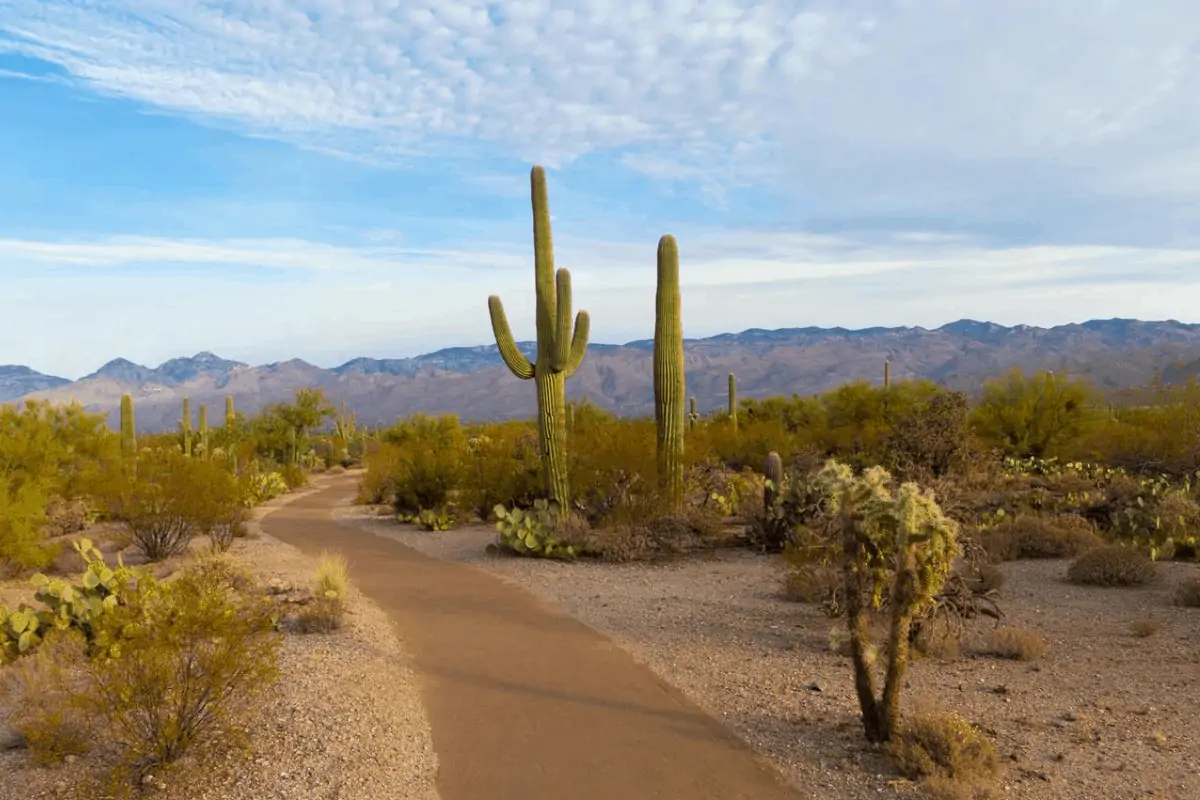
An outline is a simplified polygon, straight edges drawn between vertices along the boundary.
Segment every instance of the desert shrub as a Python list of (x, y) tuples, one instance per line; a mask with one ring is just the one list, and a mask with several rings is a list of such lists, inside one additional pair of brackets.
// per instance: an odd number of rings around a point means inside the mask
[(116, 612), (104, 620), (109, 627), (135, 630), (134, 636), (125, 638), (118, 654), (94, 659), (87, 668), (87, 693), (82, 700), (90, 712), (104, 721), (109, 739), (120, 747), (123, 763), (140, 773), (208, 745), (218, 744), (238, 730), (235, 723), (253, 711), (252, 701), (277, 675), (275, 660), (279, 642), (275, 632), (275, 611), (264, 599), (241, 591), (218, 569), (188, 569), (169, 582), (161, 583), (142, 577)]
[(1180, 606), (1195, 608), (1200, 608), (1200, 575), (1194, 575), (1185, 579), (1178, 584), (1175, 594), (1175, 603)]
[(288, 493), (289, 489), (287, 484), (280, 472), (265, 472), (247, 471), (238, 478), (239, 491), (243, 508), (249, 508), (257, 506)]
[[(799, 560), (796, 564), (788, 560), (783, 579), (783, 594), (786, 599), (800, 603), (824, 606), (832, 616), (837, 616), (840, 605), (839, 599), (842, 592), (842, 575), (839, 567), (829, 562), (811, 562)], [(797, 551), (789, 549), (784, 552), (785, 559)]]
[(71, 499), (56, 497), (51, 500), (46, 509), (46, 533), (52, 537), (63, 536), (83, 531), (95, 516), (91, 511), (86, 500), (82, 498), (75, 498)]
[(1027, 377), (1017, 368), (1003, 378), (986, 382), (981, 396), (970, 416), (972, 429), (986, 445), (998, 447), (1008, 454), (1020, 457), (1048, 457), (1078, 443), (1094, 413), (1095, 398), (1090, 388), (1081, 382), (1068, 380), (1049, 372), (1043, 372)]
[(397, 512), (415, 514), (424, 509), (432, 509), (446, 506), (453, 491), (457, 489), (462, 481), (467, 450), (465, 434), (457, 418), (449, 415), (435, 418), (422, 415), (416, 415), (384, 432), (383, 437), (386, 443), (399, 449), (390, 456), (390, 486), (393, 504)]
[(1076, 515), (1048, 517), (1031, 514), (1023, 514), (978, 532), (979, 541), (993, 561), (1073, 557), (1103, 544), (1086, 520)]
[(1046, 643), (1044, 637), (1034, 631), (1006, 626), (992, 629), (987, 638), (984, 651), (989, 654), (1001, 658), (1025, 661), (1031, 661), (1040, 658), (1045, 651)]
[(1153, 581), (1157, 575), (1157, 566), (1153, 560), (1143, 552), (1132, 548), (1114, 544), (1100, 547), (1085, 553), (1072, 562), (1068, 570), (1068, 580), (1072, 583), (1107, 587), (1141, 585)]
[(20, 571), (43, 568), (52, 563), (58, 553), (58, 547), (47, 544), (41, 531), (46, 519), (45, 511), (48, 502), (44, 483), (39, 481), (19, 480), (0, 474), (0, 568)]
[(20, 483), (28, 482), (44, 484), (47, 495), (68, 498), (80, 496), (99, 471), (101, 464), (119, 460), (119, 438), (108, 430), (104, 415), (88, 413), (78, 404), (52, 406), (48, 401), (29, 401), (19, 405), (0, 405), (0, 475)]
[(13, 711), (8, 724), (22, 735), (28, 747), (33, 764), (44, 765), (60, 763), (66, 756), (87, 754), (96, 739), (94, 720), (83, 711), (78, 700), (85, 690), (83, 671), (86, 661), (86, 644), (78, 630), (52, 630), (38, 649), (0, 672), (0, 696), (6, 696)]
[(970, 445), (967, 421), (968, 407), (966, 396), (962, 392), (938, 390), (926, 399), (917, 402), (906, 411), (895, 411), (891, 430), (880, 444), (882, 462), (900, 478), (914, 480), (929, 480), (943, 476), (962, 467), (968, 458)]
[(169, 451), (155, 451), (142, 454), (135, 467), (117, 470), (107, 488), (106, 502), (112, 517), (121, 521), (127, 528), (136, 547), (151, 561), (158, 561), (185, 551), (192, 537), (198, 533), (200, 524), (207, 519), (207, 496), (212, 491), (220, 491), (218, 484), (214, 482), (217, 472), (206, 462)]
[(360, 479), (356, 499), (356, 503), (368, 505), (379, 505), (390, 503), (393, 493), (393, 473), (402, 451), (397, 445), (381, 444), (370, 452), (364, 459), (366, 469)]
[(653, 509), (657, 504), (657, 460), (653, 420), (628, 420), (612, 422), (595, 420), (585, 423), (577, 418), (568, 454), (574, 508), (595, 527), (607, 522), (627, 519)]
[(534, 426), (522, 423), (510, 423), (472, 431), (466, 442), (465, 474), (458, 498), (462, 507), (471, 509), (480, 519), (487, 520), (495, 506), (527, 508), (543, 494), (542, 471), (537, 431)]
[(278, 473), (290, 492), (303, 487), (308, 483), (308, 478), (305, 472), (299, 465), (287, 463), (281, 466)]
[(723, 517), (732, 517), (756, 513), (761, 506), (764, 478), (760, 471), (747, 469), (735, 471), (716, 461), (711, 460), (689, 466), (685, 474), (685, 491), (687, 502), (709, 510)]
[(594, 529), (590, 538), (590, 549), (597, 555), (610, 561), (625, 562), (658, 559), (716, 546), (723, 542), (724, 525), (720, 512), (710, 508), (686, 507), (679, 514), (665, 511), (655, 503), (643, 514), (623, 515), (608, 521), (601, 527)]
[(928, 788), (938, 795), (954, 797), (954, 788), (960, 788), (968, 798), (976, 789), (989, 787), (999, 777), (1000, 765), (993, 744), (980, 730), (956, 714), (917, 713), (906, 720), (887, 749), (900, 772), (908, 778), (926, 782)]

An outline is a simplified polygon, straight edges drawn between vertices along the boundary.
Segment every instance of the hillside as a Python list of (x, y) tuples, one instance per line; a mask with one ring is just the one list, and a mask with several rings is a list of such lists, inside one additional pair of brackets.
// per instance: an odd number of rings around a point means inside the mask
[[(797, 393), (818, 393), (855, 379), (882, 380), (883, 361), (891, 360), (893, 379), (926, 378), (969, 392), (1011, 367), (1063, 371), (1091, 379), (1098, 388), (1110, 390), (1147, 384), (1159, 369), (1168, 378), (1196, 373), (1200, 358), (1200, 325), (1115, 319), (1043, 328), (961, 320), (932, 330), (918, 327), (847, 329), (800, 328), (769, 331), (755, 329), (685, 342), (689, 390), (702, 410), (718, 409), (726, 403), (726, 375), (735, 372), (741, 398)], [(127, 391), (135, 397), (139, 430), (174, 428), (183, 396), (222, 409), (224, 395), (232, 394), (239, 409), (248, 412), (291, 397), (297, 387), (321, 386), (333, 401), (345, 400), (366, 424), (385, 424), (412, 412), (454, 413), (470, 419), (501, 419), (532, 415), (533, 383), (516, 380), (502, 364), (494, 345), (446, 349), (412, 358), (390, 359), (357, 358), (329, 370), (298, 359), (254, 367), (207, 353), (173, 359), (153, 369), (117, 358), (79, 381), (69, 382), (19, 367), (0, 367), (0, 386), (28, 387), (21, 393), (62, 403), (73, 397), (92, 410), (108, 412), (114, 425), (120, 396)], [(581, 368), (568, 383), (568, 393), (624, 415), (652, 414), (651, 340), (618, 345), (592, 344)], [(531, 354), (535, 345), (523, 342), (522, 349)]]

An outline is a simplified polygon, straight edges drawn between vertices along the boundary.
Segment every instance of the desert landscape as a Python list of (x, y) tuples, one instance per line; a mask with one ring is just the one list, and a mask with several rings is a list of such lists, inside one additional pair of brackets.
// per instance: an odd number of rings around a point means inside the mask
[[(500, 297), (488, 301), (499, 354), (513, 378), (535, 386), (536, 419), (476, 423), (419, 413), (372, 430), (314, 386), (247, 416), (227, 394), (222, 419), (184, 397), (175, 433), (142, 433), (131, 393), (120, 398), (116, 432), (102, 413), (32, 398), (0, 410), (7, 481), (0, 527), (0, 637), (4, 784), (25, 796), (308, 797), (656, 796), (686, 791), (700, 797), (1179, 798), (1200, 793), (1195, 695), (1200, 675), (1200, 387), (1156, 381), (1133, 405), (1116, 402), (1079, 377), (1014, 369), (967, 393), (923, 380), (858, 381), (812, 396), (739, 398), (737, 374), (727, 374), (725, 408), (703, 413), (688, 392), (675, 238), (660, 239), (652, 366), (654, 418), (619, 417), (589, 402), (567, 401), (566, 380), (586, 361), (589, 315), (572, 313), (570, 273), (553, 268), (545, 174), (532, 170), (538, 341), (532, 352), (514, 342)], [(534, 770), (502, 756), (510, 746), (539, 751)]]

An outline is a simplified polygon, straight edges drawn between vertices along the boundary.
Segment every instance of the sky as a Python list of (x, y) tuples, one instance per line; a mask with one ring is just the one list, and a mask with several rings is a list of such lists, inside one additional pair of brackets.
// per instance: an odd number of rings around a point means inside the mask
[(1195, 0), (522, 0), (207, 0), (0, 0), (0, 360), (75, 379), (118, 356), (149, 365), (204, 350), (256, 364), (294, 358), (330, 367), (356, 356), (404, 357), (445, 347), (491, 343), (486, 296), (501, 294), (517, 338), (534, 337), (529, 166), (547, 168), (557, 264), (572, 271), (576, 307), (590, 311), (593, 341), (620, 342), (652, 336), (656, 243), (665, 232), (679, 239), (686, 337), (757, 327), (939, 325), (961, 318), (1042, 325), (1115, 317), (1200, 321), (1200, 7)]

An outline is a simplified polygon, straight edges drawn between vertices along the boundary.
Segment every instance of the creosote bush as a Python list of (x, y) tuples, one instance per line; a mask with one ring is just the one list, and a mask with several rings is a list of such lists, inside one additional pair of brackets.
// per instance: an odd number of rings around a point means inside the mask
[(1070, 564), (1067, 576), (1069, 581), (1077, 584), (1110, 587), (1133, 586), (1146, 584), (1156, 579), (1158, 572), (1156, 563), (1142, 551), (1116, 544), (1099, 547), (1083, 554)]
[(983, 546), (993, 561), (1007, 561), (1024, 559), (1070, 558), (1104, 544), (1094, 532), (1091, 525), (1084, 519), (1076, 515), (1062, 515), (1054, 517), (1047, 517), (1030, 514), (1024, 514), (981, 531), (979, 537)]

